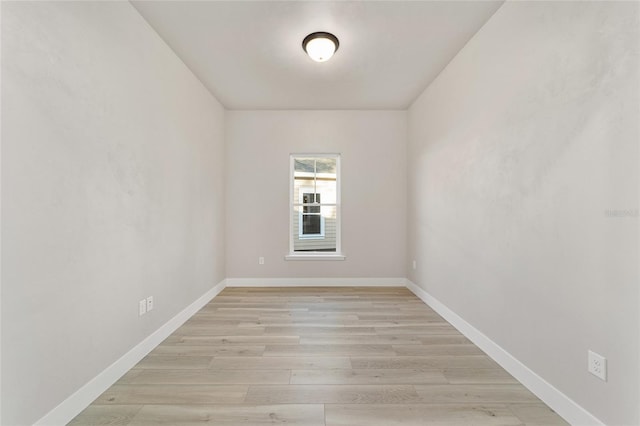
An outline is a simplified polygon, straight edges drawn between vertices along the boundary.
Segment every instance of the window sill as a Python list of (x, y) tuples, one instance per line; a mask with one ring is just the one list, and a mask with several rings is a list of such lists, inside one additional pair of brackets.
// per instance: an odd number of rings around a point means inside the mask
[(301, 261), (299, 260), (305, 261), (309, 260), (316, 261), (320, 260), (323, 261), (342, 261), (346, 259), (346, 256), (339, 254), (332, 254), (316, 253), (312, 254), (306, 253), (308, 254), (290, 254), (285, 256), (285, 260), (290, 261)]

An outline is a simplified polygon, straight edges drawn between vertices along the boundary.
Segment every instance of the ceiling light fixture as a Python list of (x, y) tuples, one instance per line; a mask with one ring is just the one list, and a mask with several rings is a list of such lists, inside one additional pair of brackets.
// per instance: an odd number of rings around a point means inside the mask
[(336, 36), (327, 32), (314, 32), (305, 37), (302, 43), (302, 47), (312, 60), (319, 62), (323, 62), (329, 60), (337, 50), (339, 46), (339, 42)]

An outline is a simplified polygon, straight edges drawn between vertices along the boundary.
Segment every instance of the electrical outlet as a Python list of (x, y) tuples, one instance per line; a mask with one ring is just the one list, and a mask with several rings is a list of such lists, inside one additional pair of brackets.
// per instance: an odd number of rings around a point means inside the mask
[(265, 264), (265, 260), (264, 257), (260, 256), (262, 257), (259, 257), (259, 261), (257, 262), (261, 265), (264, 265)]
[(607, 362), (606, 358), (588, 349), (588, 371), (592, 374), (604, 381), (608, 380), (607, 379)]
[(141, 316), (145, 314), (147, 310), (147, 304), (146, 299), (144, 299), (139, 302), (139, 316)]
[(154, 304), (153, 296), (149, 296), (146, 300), (146, 308), (147, 312), (153, 310)]
[(412, 265), (413, 269), (415, 270), (417, 268), (417, 264), (416, 260), (413, 260)]

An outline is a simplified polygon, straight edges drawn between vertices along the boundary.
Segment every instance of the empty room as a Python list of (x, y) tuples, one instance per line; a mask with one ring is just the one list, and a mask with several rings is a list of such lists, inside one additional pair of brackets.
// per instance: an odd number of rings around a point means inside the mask
[(461, 426), (640, 425), (640, 175), (640, 1), (210, 1), (206, 0), (0, 1), (1, 268), (0, 273), (0, 425), (132, 425)]

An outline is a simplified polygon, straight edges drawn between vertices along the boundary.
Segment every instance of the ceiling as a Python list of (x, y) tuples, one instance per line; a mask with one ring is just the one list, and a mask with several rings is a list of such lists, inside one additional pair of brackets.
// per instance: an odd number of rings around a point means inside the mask
[[(500, 6), (503, 1), (204, 1), (144, 1), (132, 1), (133, 5), (220, 102), (228, 109), (406, 109)], [(301, 47), (302, 40), (308, 33), (328, 30), (340, 39), (340, 48), (329, 62), (317, 63), (308, 58)]]

